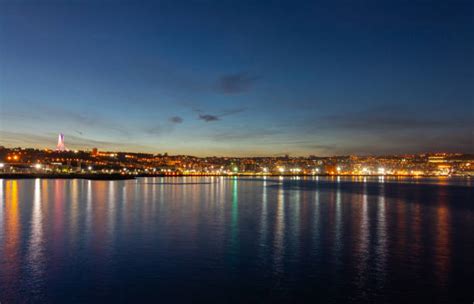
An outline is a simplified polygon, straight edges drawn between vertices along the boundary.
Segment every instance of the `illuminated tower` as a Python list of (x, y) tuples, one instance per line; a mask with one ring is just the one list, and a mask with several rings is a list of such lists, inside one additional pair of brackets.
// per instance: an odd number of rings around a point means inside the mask
[(67, 151), (67, 149), (64, 142), (64, 136), (61, 132), (58, 137), (58, 141), (56, 150), (59, 151)]

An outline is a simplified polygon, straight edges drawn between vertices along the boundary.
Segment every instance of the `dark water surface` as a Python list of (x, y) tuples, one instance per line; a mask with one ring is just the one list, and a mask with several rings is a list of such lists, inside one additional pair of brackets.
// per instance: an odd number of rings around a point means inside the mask
[(474, 303), (474, 189), (470, 180), (433, 180), (325, 179), (231, 178), (147, 178), (129, 181), (45, 180), (0, 180), (0, 303), (40, 302), (55, 303), (126, 302), (247, 302), (374, 302), (378, 303), (437, 302)]

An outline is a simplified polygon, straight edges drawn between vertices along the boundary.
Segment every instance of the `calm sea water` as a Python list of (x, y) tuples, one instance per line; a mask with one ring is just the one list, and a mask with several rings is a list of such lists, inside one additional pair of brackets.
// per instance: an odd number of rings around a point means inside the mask
[(348, 179), (209, 178), (146, 178), (128, 181), (46, 180), (0, 180), (0, 303), (43, 302), (53, 303), (128, 302), (283, 302), (447, 302), (470, 303), (474, 302), (474, 189), (471, 180)]

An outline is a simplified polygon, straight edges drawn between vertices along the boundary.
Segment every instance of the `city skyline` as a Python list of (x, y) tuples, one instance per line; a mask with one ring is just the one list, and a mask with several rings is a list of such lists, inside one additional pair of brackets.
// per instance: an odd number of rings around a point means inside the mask
[(426, 177), (468, 177), (473, 175), (474, 154), (450, 153), (436, 153), (393, 155), (374, 155), (366, 156), (344, 155), (324, 157), (319, 156), (299, 157), (286, 156), (254, 157), (227, 157), (223, 156), (201, 157), (190, 155), (171, 155), (167, 153), (160, 153), (156, 154), (106, 151), (102, 151), (96, 148), (88, 151), (80, 150), (70, 150), (65, 147), (65, 137), (60, 133), (56, 149), (43, 149), (5, 148), (0, 146), (0, 171), (4, 177), (50, 177), (104, 179), (167, 176), (201, 176), (205, 175), (220, 176), (236, 175), (259, 176), (271, 175), (276, 176), (359, 176)]
[(107, 149), (99, 148), (91, 143), (86, 143), (81, 145), (73, 144), (73, 148), (69, 149), (65, 144), (65, 136), (62, 132), (55, 136), (58, 138), (54, 146), (49, 145), (50, 139), (44, 138), (48, 145), (44, 145), (42, 144), (29, 146), (15, 145), (0, 145), (0, 149), (20, 150), (54, 151), (59, 153), (68, 152), (88, 152), (99, 151), (108, 153), (137, 154), (160, 155), (166, 154), (172, 156), (186, 156), (202, 158), (214, 157), (225, 158), (261, 158), (284, 157), (290, 157), (295, 158), (304, 157), (320, 157), (324, 158), (352, 156), (369, 157), (374, 157), (414, 155), (453, 155), (457, 154), (462, 155), (471, 155), (474, 153), (459, 151), (423, 151), (419, 152), (379, 153), (361, 153), (335, 154), (317, 155), (313, 154), (303, 155), (284, 153), (268, 155), (244, 155), (224, 155), (214, 154), (204, 155), (180, 153), (170, 153), (164, 150), (154, 150), (150, 151), (144, 150), (120, 150), (120, 145)]
[(449, 155), (460, 155), (469, 156), (474, 155), (474, 153), (455, 151), (450, 152), (442, 151), (427, 151), (411, 153), (393, 153), (377, 154), (373, 153), (357, 154), (340, 154), (318, 155), (313, 154), (303, 155), (292, 155), (288, 153), (284, 154), (260, 155), (221, 155), (217, 154), (203, 155), (179, 153), (168, 153), (168, 151), (144, 151), (122, 150), (116, 147), (111, 149), (102, 149), (89, 143), (82, 146), (73, 145), (74, 149), (69, 149), (66, 145), (65, 135), (62, 132), (57, 135), (57, 141), (55, 146), (43, 146), (39, 147), (33, 146), (17, 146), (13, 145), (9, 146), (4, 146), (0, 145), (0, 150), (21, 151), (33, 150), (40, 151), (70, 154), (74, 154), (80, 152), (91, 153), (93, 154), (98, 152), (107, 154), (112, 153), (116, 155), (117, 153), (124, 154), (137, 154), (163, 156), (178, 156), (202, 158), (211, 158), (215, 157), (220, 158), (239, 158), (243, 159), (248, 158), (280, 158), (284, 157), (295, 158), (310, 158), (353, 157), (397, 157), (421, 155), (433, 155), (431, 156), (442, 155), (446, 156)]
[(419, 2), (377, 1), (356, 2), (346, 1), (270, 5), (270, 2), (167, 2), (124, 2), (117, 4), (98, 1), (37, 3), (27, 1), (2, 3), (0, 41), (2, 45), (0, 77), (0, 146), (13, 147), (55, 148), (58, 132), (65, 133), (69, 149), (90, 149), (97, 147), (102, 150), (211, 156), (344, 155), (377, 155), (430, 152), (474, 153), (473, 83), (474, 57), (472, 1), (456, 1), (448, 5), (442, 1)]

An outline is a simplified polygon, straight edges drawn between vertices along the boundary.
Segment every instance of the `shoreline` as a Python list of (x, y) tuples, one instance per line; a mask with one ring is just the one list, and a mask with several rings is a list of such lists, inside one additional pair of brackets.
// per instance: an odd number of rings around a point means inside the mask
[(126, 180), (135, 179), (135, 176), (126, 175), (118, 174), (82, 174), (76, 173), (60, 174), (62, 173), (49, 174), (19, 173), (8, 173), (6, 174), (0, 174), (0, 179), (34, 179), (38, 178), (43, 179), (77, 179), (100, 180)]
[(127, 175), (116, 173), (89, 173), (85, 174), (77, 173), (68, 173), (64, 174), (60, 173), (49, 174), (35, 173), (0, 173), (0, 179), (34, 179), (38, 178), (43, 179), (75, 179), (98, 180), (132, 180), (141, 177), (208, 177), (212, 176), (217, 177), (317, 177), (369, 177), (408, 178), (459, 178), (470, 179), (472, 176), (448, 176), (426, 175), (363, 175), (345, 174), (341, 175), (319, 174), (229, 174), (196, 174), (192, 175), (184, 174), (176, 174), (172, 175), (168, 174), (149, 174)]

